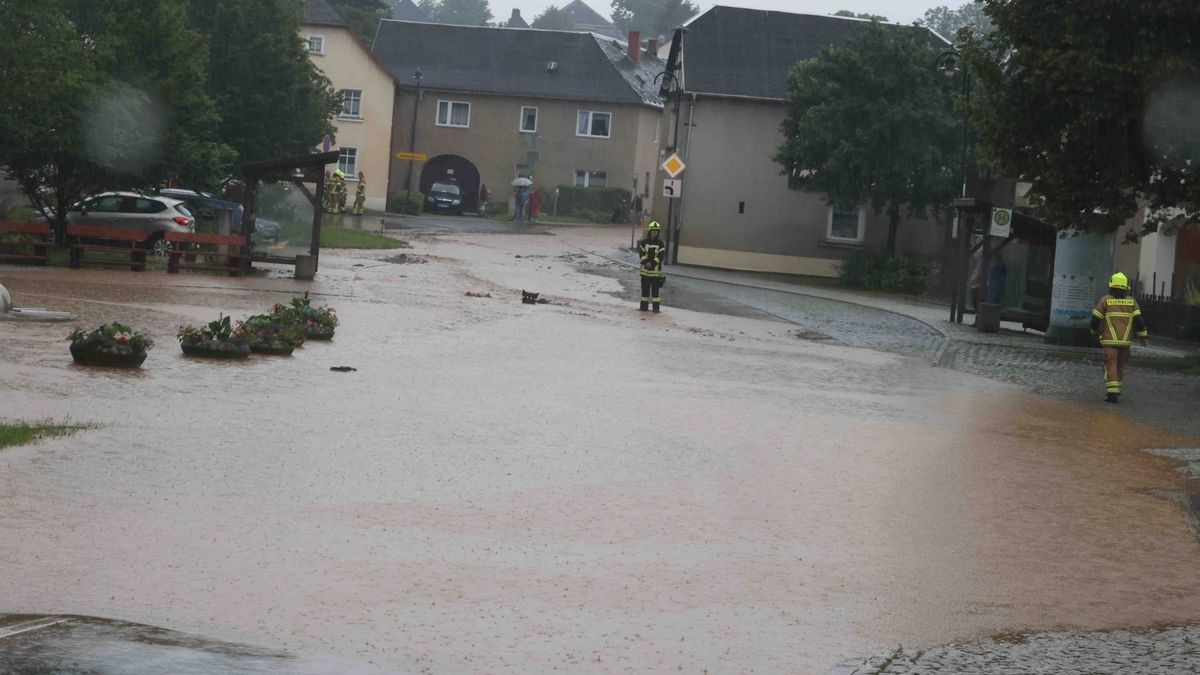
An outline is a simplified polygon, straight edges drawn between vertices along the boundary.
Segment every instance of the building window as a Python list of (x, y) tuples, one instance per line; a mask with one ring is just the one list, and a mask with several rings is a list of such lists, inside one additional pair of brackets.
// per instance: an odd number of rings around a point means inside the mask
[(521, 112), (519, 132), (528, 133), (536, 132), (537, 128), (538, 107), (522, 107)]
[(595, 171), (577, 170), (575, 173), (575, 186), (580, 187), (587, 187), (602, 188), (606, 187), (607, 181), (607, 172)]
[(338, 162), (338, 167), (345, 175), (347, 180), (357, 180), (357, 148), (349, 147), (341, 147)]
[(323, 35), (309, 35), (307, 39), (307, 48), (308, 52), (313, 54), (324, 55), (325, 51), (324, 49), (325, 39)]
[(342, 99), (342, 106), (339, 114), (339, 118), (362, 119), (362, 90), (344, 89), (340, 91)]
[(578, 111), (577, 136), (604, 138), (611, 138), (611, 120), (612, 114), (606, 112)]
[(845, 210), (830, 206), (827, 236), (830, 241), (855, 242), (862, 242), (864, 238), (865, 222), (865, 213), (861, 207)]
[(467, 128), (470, 124), (470, 104), (466, 102), (449, 101), (439, 100), (438, 107), (436, 125), (443, 126)]

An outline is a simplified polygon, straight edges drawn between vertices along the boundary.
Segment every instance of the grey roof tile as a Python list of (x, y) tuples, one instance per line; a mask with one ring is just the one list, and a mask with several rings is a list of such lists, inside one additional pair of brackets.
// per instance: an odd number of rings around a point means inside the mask
[[(860, 19), (717, 6), (687, 22), (683, 41), (685, 89), (691, 92), (782, 100), (786, 98), (788, 71), (794, 63), (816, 57), (823, 48), (841, 43), (860, 35), (871, 23)], [(944, 40), (926, 29), (894, 24), (883, 25), (899, 30), (919, 30), (928, 33), (933, 44), (944, 44)]]
[[(609, 39), (582, 32), (461, 26), (386, 20), (381, 23), (371, 50), (400, 82), (410, 84), (417, 67), (422, 70), (422, 84), (428, 88), (502, 95), (662, 106), (652, 79), (663, 67), (662, 60), (651, 58), (636, 66), (624, 58), (624, 52)], [(553, 72), (546, 66), (552, 62), (558, 65)]]
[(304, 23), (312, 25), (322, 25), (344, 27), (349, 27), (349, 24), (324, 0), (307, 0), (303, 8), (304, 14)]

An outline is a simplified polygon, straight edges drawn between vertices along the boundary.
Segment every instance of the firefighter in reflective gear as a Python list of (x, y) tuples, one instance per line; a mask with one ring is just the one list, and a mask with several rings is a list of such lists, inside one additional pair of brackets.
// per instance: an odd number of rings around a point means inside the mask
[(640, 257), (640, 264), (641, 294), (639, 311), (646, 311), (652, 302), (654, 312), (660, 312), (660, 301), (659, 290), (665, 283), (665, 273), (661, 270), (666, 254), (666, 246), (660, 238), (661, 225), (656, 221), (648, 223), (646, 236), (637, 243), (637, 247)]
[(1148, 330), (1136, 300), (1130, 296), (1128, 278), (1118, 271), (1111, 277), (1109, 293), (1100, 299), (1093, 310), (1090, 326), (1093, 333), (1098, 334), (1103, 350), (1105, 372), (1106, 402), (1117, 403), (1121, 392), (1124, 368), (1129, 358), (1132, 339), (1135, 333), (1143, 345), (1148, 345)]
[(329, 212), (333, 214), (341, 213), (343, 204), (345, 199), (345, 189), (344, 172), (339, 169), (335, 169), (331, 178), (330, 193), (330, 207)]
[(364, 172), (359, 172), (355, 200), (351, 211), (352, 215), (359, 216), (363, 215), (363, 208), (365, 201), (366, 184)]
[(322, 191), (322, 210), (325, 212), (330, 212), (332, 203), (331, 192), (333, 183), (332, 182), (332, 175), (328, 170), (325, 173), (324, 185)]

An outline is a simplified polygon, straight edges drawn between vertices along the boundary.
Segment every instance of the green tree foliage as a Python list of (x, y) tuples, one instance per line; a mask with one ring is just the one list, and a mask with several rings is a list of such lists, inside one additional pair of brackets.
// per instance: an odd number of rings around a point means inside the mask
[(1093, 0), (1076, 3), (1055, 3), (1038, 0), (987, 0), (985, 9), (997, 32), (968, 42), (967, 55), (984, 86), (983, 101), (974, 110), (981, 143), (1006, 174), (1032, 183), (1030, 196), (1041, 219), (1059, 228), (1075, 227), (1088, 231), (1114, 231), (1145, 204), (1152, 209), (1152, 225), (1164, 221), (1177, 210), (1200, 215), (1200, 83), (1195, 37), (1200, 33), (1200, 5), (1193, 0), (1162, 0), (1152, 3), (1129, 3), (1122, 0)]
[(493, 17), (488, 0), (420, 0), (419, 7), (424, 10), (432, 22), (459, 25), (482, 26), (488, 25)]
[(785, 141), (775, 157), (796, 188), (826, 193), (831, 204), (844, 209), (868, 203), (876, 214), (886, 212), (890, 219), (887, 249), (894, 252), (898, 224), (903, 214), (924, 218), (930, 210), (949, 204), (953, 197), (958, 127), (951, 102), (950, 83), (933, 70), (934, 55), (926, 31), (913, 28), (886, 28), (873, 22), (860, 37), (823, 50), (816, 58), (794, 65), (789, 76), (788, 114), (782, 128)]
[(887, 22), (888, 18), (884, 16), (867, 13), (857, 13), (850, 10), (839, 10), (833, 13), (834, 16), (844, 17), (865, 19), (874, 21)]
[(390, 18), (392, 9), (390, 5), (382, 0), (330, 0), (329, 4), (352, 28), (359, 37), (368, 45), (372, 44), (380, 20)]
[(572, 30), (575, 28), (564, 11), (554, 5), (550, 5), (542, 12), (536, 16), (534, 20), (531, 24), (532, 28), (552, 30)]
[(228, 169), (234, 153), (218, 140), (219, 113), (206, 92), (206, 42), (203, 35), (187, 26), (184, 6), (177, 0), (8, 0), (0, 3), (0, 139), (0, 162), (38, 209), (53, 216), (61, 239), (68, 207), (88, 192), (99, 189), (153, 185), (171, 176), (196, 184), (211, 184)]
[(298, 36), (302, 18), (301, 4), (290, 0), (259, 0), (255, 2), (236, 0), (188, 0), (193, 25), (207, 35), (208, 75), (192, 83), (193, 88), (202, 89), (207, 78), (207, 90), (216, 102), (222, 121), (220, 129), (222, 139), (237, 151), (240, 164), (309, 153), (331, 131), (330, 118), (340, 104), (327, 79), (315, 66)]
[(677, 27), (699, 12), (698, 6), (688, 0), (613, 0), (611, 17), (614, 23), (624, 31), (639, 31), (646, 37), (664, 37)]
[(994, 31), (994, 26), (984, 11), (984, 6), (982, 2), (969, 2), (956, 9), (951, 9), (946, 6), (939, 6), (927, 10), (918, 24), (930, 28), (950, 41), (956, 41), (960, 29), (967, 29), (968, 34), (975, 37), (980, 37)]

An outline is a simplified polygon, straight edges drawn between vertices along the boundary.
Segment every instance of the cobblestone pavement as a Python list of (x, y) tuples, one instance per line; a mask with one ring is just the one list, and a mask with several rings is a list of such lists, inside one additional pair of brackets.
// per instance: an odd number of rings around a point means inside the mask
[(1020, 674), (1053, 673), (1057, 675), (1123, 673), (1143, 675), (1174, 675), (1200, 672), (1200, 626), (1184, 626), (1145, 631), (1117, 631), (1084, 633), (1058, 632), (969, 644), (954, 644), (926, 649), (898, 649), (894, 652), (863, 659), (851, 659), (830, 670), (828, 675), (891, 675), (925, 673), (975, 673)]

